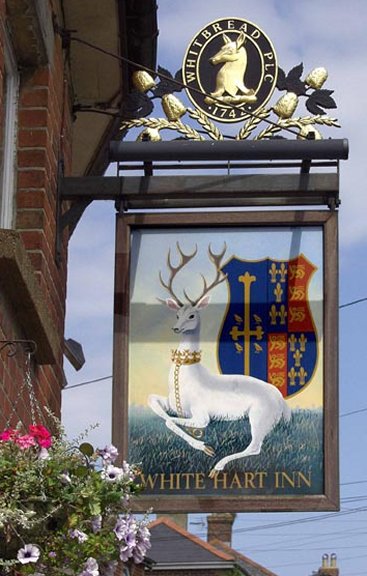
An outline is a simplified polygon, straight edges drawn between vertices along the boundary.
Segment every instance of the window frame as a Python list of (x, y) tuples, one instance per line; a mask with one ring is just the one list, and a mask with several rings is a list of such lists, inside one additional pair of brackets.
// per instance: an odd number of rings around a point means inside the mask
[(9, 229), (13, 228), (15, 208), (14, 204), (16, 177), (17, 132), (18, 124), (18, 112), (19, 86), (20, 78), (15, 55), (10, 41), (9, 34), (5, 30), (4, 41), (4, 73), (6, 77), (4, 84), (6, 90), (5, 99), (4, 122), (3, 149), (3, 162), (1, 180), (2, 193), (0, 198), (1, 202), (0, 207), (0, 228), (4, 228)]

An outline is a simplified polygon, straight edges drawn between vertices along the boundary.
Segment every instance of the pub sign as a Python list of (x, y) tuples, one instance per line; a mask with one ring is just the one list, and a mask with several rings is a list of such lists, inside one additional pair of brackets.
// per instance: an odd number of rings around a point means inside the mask
[(338, 503), (337, 474), (337, 416), (336, 412), (337, 356), (336, 290), (337, 282), (336, 247), (337, 212), (327, 211), (291, 212), (175, 213), (168, 214), (122, 215), (117, 216), (114, 376), (114, 434), (126, 459), (140, 465), (140, 481), (145, 488), (136, 505), (143, 507), (151, 504), (156, 512), (337, 509)]

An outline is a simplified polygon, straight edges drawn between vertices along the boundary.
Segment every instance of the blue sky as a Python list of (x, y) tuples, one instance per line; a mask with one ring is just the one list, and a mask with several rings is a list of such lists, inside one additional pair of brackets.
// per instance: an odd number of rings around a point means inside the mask
[[(286, 71), (303, 61), (305, 72), (317, 66), (326, 66), (330, 75), (325, 87), (333, 89), (338, 108), (329, 114), (339, 119), (341, 126), (326, 135), (335, 138), (348, 138), (350, 146), (350, 160), (341, 163), (340, 252), (340, 305), (367, 297), (366, 249), (367, 245), (365, 174), (365, 113), (363, 108), (367, 77), (367, 37), (365, 30), (367, 7), (365, 0), (296, 0), (260, 0), (256, 2), (204, 0), (160, 0), (158, 12), (159, 26), (159, 64), (174, 73), (181, 67), (183, 55), (189, 42), (199, 29), (217, 18), (232, 16), (242, 17), (257, 24), (272, 40), (280, 66)], [(281, 576), (309, 575), (320, 566), (322, 554), (336, 552), (341, 576), (361, 576), (366, 573), (367, 493), (367, 467), (365, 455), (367, 440), (367, 386), (364, 366), (367, 319), (367, 301), (340, 309), (340, 452), (341, 512), (332, 515), (313, 513), (239, 514), (234, 525), (234, 547)], [(101, 381), (63, 391), (63, 419), (69, 435), (74, 436), (94, 422), (100, 422), (99, 428), (91, 433), (90, 439), (100, 445), (110, 441), (112, 351), (112, 324), (115, 216), (113, 202), (94, 202), (86, 212), (73, 235), (70, 246), (66, 336), (82, 342), (86, 357), (86, 366), (77, 374), (69, 365), (65, 365), (69, 386), (97, 379)], [(205, 538), (205, 515), (190, 516), (189, 529)]]

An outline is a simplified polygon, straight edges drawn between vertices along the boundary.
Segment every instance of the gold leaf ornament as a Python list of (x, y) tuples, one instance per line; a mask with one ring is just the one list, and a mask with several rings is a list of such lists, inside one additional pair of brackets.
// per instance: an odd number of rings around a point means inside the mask
[(305, 80), (305, 83), (312, 88), (316, 89), (320, 89), (328, 78), (328, 71), (323, 67), (318, 67), (314, 69), (308, 74), (308, 75)]
[(310, 139), (319, 140), (323, 139), (321, 134), (320, 133), (314, 126), (310, 125), (306, 125), (301, 128), (299, 133), (297, 137), (297, 139)]
[(132, 76), (133, 85), (138, 91), (144, 93), (151, 89), (155, 87), (156, 85), (155, 81), (149, 73), (145, 71), (135, 71)]
[(180, 119), (186, 112), (186, 108), (182, 102), (178, 98), (172, 94), (167, 94), (162, 97), (162, 107), (169, 121), (176, 121)]
[(146, 129), (141, 132), (137, 138), (137, 141), (148, 141), (157, 142), (162, 140), (159, 130), (157, 128), (153, 128), (147, 127)]
[(298, 96), (292, 92), (288, 92), (280, 98), (277, 102), (273, 108), (274, 113), (280, 118), (285, 119), (289, 118), (292, 116), (296, 109), (299, 101)]

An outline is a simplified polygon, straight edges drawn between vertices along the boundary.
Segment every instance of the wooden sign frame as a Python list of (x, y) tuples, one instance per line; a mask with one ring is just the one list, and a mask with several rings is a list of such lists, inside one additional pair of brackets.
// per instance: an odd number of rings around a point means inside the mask
[[(142, 472), (141, 481), (147, 485), (134, 507), (141, 511), (153, 506), (154, 512), (304, 511), (337, 510), (339, 506), (338, 441), (338, 215), (336, 211), (316, 210), (294, 211), (161, 213), (131, 213), (118, 215), (116, 227), (113, 396), (112, 418), (113, 442), (126, 460), (141, 462)], [(249, 261), (268, 256), (280, 261), (284, 258), (283, 242), (290, 259), (304, 250), (306, 259), (317, 253), (317, 271), (309, 282), (318, 284), (319, 296), (313, 305), (317, 310), (318, 372), (308, 385), (310, 389), (314, 386), (321, 399), (321, 406), (310, 397), (304, 408), (301, 400), (293, 399), (291, 424), (278, 423), (274, 428), (285, 439), (280, 452), (283, 457), (288, 449), (290, 459), (313, 446), (319, 445), (314, 460), (301, 469), (298, 464), (285, 468), (282, 458), (276, 463), (276, 452), (269, 452), (274, 460), (260, 470), (256, 466), (261, 454), (237, 460), (210, 478), (209, 469), (183, 472), (181, 467), (192, 465), (198, 451), (170, 430), (162, 418), (145, 405), (144, 414), (149, 413), (160, 432), (153, 438), (153, 431), (132, 411), (145, 403), (142, 399), (156, 392), (154, 373), (157, 362), (165, 362), (168, 374), (170, 364), (169, 351), (180, 340), (171, 330), (175, 316), (162, 308), (166, 321), (158, 310), (157, 297), (164, 300), (168, 296), (159, 280), (159, 270), (167, 283), (166, 258), (170, 247), (172, 262), (177, 265), (173, 251), (178, 238), (185, 253), (193, 252), (196, 244), (201, 249), (210, 242), (213, 252), (218, 253), (224, 240), (229, 248), (233, 239), (246, 252), (249, 245)], [(180, 473), (175, 467), (175, 454), (158, 447), (155, 468), (148, 470), (140, 457), (139, 450), (153, 452), (161, 436), (179, 443)], [(319, 419), (319, 432), (315, 435), (296, 436), (294, 427), (301, 416)], [(167, 358), (156, 350), (151, 335), (155, 333), (152, 327), (157, 318), (167, 324), (163, 337)], [(150, 289), (150, 309), (140, 294)], [(261, 451), (265, 454), (272, 442), (265, 437)], [(200, 455), (214, 463), (219, 459), (201, 451)], [(259, 237), (265, 254), (254, 245)], [(134, 452), (128, 450), (136, 445), (145, 446)], [(274, 255), (266, 251), (268, 246), (274, 246)], [(143, 262), (143, 247), (147, 250)], [(306, 390), (298, 393), (300, 399)], [(165, 385), (168, 391), (168, 376)]]

